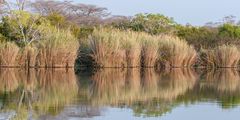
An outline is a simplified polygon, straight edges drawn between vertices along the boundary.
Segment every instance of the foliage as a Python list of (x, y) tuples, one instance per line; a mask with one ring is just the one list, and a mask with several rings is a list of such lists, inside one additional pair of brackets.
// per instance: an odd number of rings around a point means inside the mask
[(238, 26), (231, 24), (225, 24), (219, 27), (219, 34), (220, 36), (224, 36), (234, 38), (240, 38), (240, 26)]
[(187, 26), (178, 25), (176, 28), (177, 30), (175, 34), (181, 38), (186, 40), (189, 44), (194, 45), (194, 46), (198, 51), (201, 48), (206, 48), (215, 46), (217, 45), (212, 43), (216, 43), (220, 40), (218, 39), (217, 41), (217, 36), (218, 32), (216, 28), (205, 27), (201, 27)]
[(146, 32), (152, 34), (166, 33), (171, 32), (173, 28), (176, 24), (173, 19), (160, 14), (137, 14), (128, 22), (123, 23), (125, 24), (117, 24), (115, 25), (117, 28), (130, 29), (134, 31), (141, 31)]
[(5, 16), (3, 17), (0, 29), (1, 34), (11, 41), (15, 41), (17, 43), (21, 46), (24, 46), (36, 40), (39, 40), (39, 32), (41, 31), (39, 28), (39, 26), (43, 25), (48, 24), (46, 20), (44, 20), (41, 16), (29, 13), (29, 12), (18, 10), (20, 11), (12, 11), (12, 12), (9, 16)]

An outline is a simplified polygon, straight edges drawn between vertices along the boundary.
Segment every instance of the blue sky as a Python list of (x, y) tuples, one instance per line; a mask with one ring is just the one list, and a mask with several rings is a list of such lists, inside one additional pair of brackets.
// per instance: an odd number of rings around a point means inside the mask
[(74, 2), (90, 4), (94, 4), (99, 6), (108, 8), (111, 13), (115, 15), (125, 15), (129, 16), (133, 15), (137, 13), (160, 13), (170, 17), (173, 17), (176, 22), (183, 24), (189, 23), (195, 25), (203, 25), (207, 22), (212, 21), (216, 22), (222, 19), (224, 16), (231, 15), (237, 16), (237, 18), (240, 18), (240, 0), (73, 0)]

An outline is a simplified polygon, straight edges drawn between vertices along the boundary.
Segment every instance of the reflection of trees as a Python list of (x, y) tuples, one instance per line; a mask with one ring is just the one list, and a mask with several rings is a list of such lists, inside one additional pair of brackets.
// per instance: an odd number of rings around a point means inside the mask
[(8, 98), (8, 101), (3, 106), (2, 110), (17, 110), (17, 119), (26, 119), (26, 117), (35, 117), (33, 116), (49, 113), (55, 114), (59, 112), (64, 106), (71, 103), (73, 98), (77, 95), (78, 90), (78, 86), (73, 69), (49, 69), (51, 70), (41, 69), (38, 70), (32, 69), (25, 70), (21, 69), (5, 69), (0, 72), (0, 79), (1, 83), (2, 83), (0, 87), (2, 96), (6, 91), (10, 91), (12, 93), (6, 93), (11, 97), (15, 98)]

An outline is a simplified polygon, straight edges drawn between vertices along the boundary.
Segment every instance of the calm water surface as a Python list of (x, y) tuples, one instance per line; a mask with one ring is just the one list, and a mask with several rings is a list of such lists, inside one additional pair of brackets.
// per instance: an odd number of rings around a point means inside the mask
[(33, 120), (147, 120), (216, 120), (235, 120), (240, 118), (240, 72), (232, 69), (224, 69), (208, 71), (204, 70), (176, 69), (157, 71), (153, 69), (146, 69), (142, 70), (136, 69), (105, 69), (93, 73), (87, 72), (81, 72), (76, 74), (73, 69), (31, 69), (29, 70), (8, 68), (10, 69), (0, 69), (0, 120), (10, 119), (19, 120), (24, 120), (28, 119)]

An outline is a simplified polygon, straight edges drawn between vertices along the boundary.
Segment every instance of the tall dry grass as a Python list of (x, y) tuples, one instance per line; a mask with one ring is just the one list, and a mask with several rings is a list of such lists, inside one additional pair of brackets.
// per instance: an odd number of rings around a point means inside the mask
[(207, 66), (216, 67), (237, 67), (239, 63), (240, 57), (240, 53), (237, 47), (236, 46), (228, 45), (223, 45), (211, 50), (202, 50), (201, 57), (203, 63), (202, 64)]
[(193, 65), (194, 65), (195, 62), (197, 57), (197, 53), (193, 47), (187, 44), (187, 42), (178, 38), (173, 36), (162, 35), (158, 37), (159, 41), (159, 49), (160, 53), (161, 61), (165, 66), (178, 67), (189, 67)]
[(157, 61), (159, 58), (159, 53), (158, 48), (159, 50), (159, 45), (158, 41), (159, 42), (156, 38), (152, 36), (147, 36), (149, 37), (144, 37), (140, 38), (143, 40), (141, 40), (142, 44), (141, 42), (142, 46), (142, 66), (145, 67), (154, 67), (156, 65)]
[(19, 48), (15, 43), (11, 42), (4, 42), (4, 41), (0, 43), (0, 66), (16, 66), (16, 60), (19, 50)]
[(90, 38), (89, 43), (90, 41), (89, 46), (92, 52), (90, 56), (92, 57), (96, 65), (100, 67), (123, 67), (125, 63), (125, 52), (120, 46), (120, 41), (121, 39), (118, 34), (120, 32), (105, 29), (101, 29), (99, 30), (95, 30)]
[(77, 51), (79, 47), (79, 43), (69, 30), (60, 30), (56, 28), (51, 28), (53, 29), (46, 29), (42, 34), (42, 39), (38, 45), (38, 53), (36, 61), (36, 65), (39, 67), (72, 67), (74, 66), (77, 55)]
[(184, 41), (176, 37), (168, 35), (163, 35), (155, 36), (140, 32), (124, 31), (114, 29), (102, 28), (98, 28), (100, 29), (95, 29), (92, 35), (89, 40), (90, 41), (89, 46), (92, 52), (90, 56), (92, 56), (93, 60), (95, 61), (95, 65), (101, 67), (137, 67), (141, 66), (146, 67), (154, 67), (157, 63), (160, 56), (161, 61), (164, 65), (168, 64), (172, 67), (188, 67), (192, 66), (195, 62), (197, 54), (193, 47), (189, 45)]
[(92, 57), (94, 61), (96, 66), (101, 67), (140, 67), (141, 65), (141, 59), (146, 57), (147, 58), (143, 60), (144, 66), (154, 66), (157, 52), (157, 45), (155, 41), (151, 42), (154, 38), (154, 37), (145, 33), (129, 31), (124, 31), (113, 29), (103, 28), (99, 28), (101, 29), (95, 29), (92, 35), (89, 40), (90, 41), (89, 46), (90, 50), (92, 51), (90, 56)]
[(30, 46), (25, 46), (24, 48), (20, 49), (18, 55), (17, 54), (17, 59), (16, 59), (18, 63), (18, 66), (27, 67), (35, 67), (36, 65), (36, 61), (38, 53), (38, 49), (36, 47), (32, 46), (28, 45)]
[(56, 28), (46, 27), (41, 33), (41, 40), (37, 41), (35, 41), (26, 46), (22, 47), (18, 46), (15, 42), (8, 42), (4, 40), (0, 40), (0, 66), (3, 67), (57, 67), (73, 67), (75, 63), (75, 61), (77, 57), (77, 53), (79, 46), (78, 40), (72, 34), (69, 30), (60, 30)]
[(121, 36), (124, 38), (121, 40), (121, 45), (124, 50), (125, 50), (126, 58), (126, 67), (138, 67), (142, 64), (140, 64), (141, 60), (141, 46), (142, 46), (139, 40), (141, 36), (141, 34), (129, 31), (125, 32), (127, 33), (121, 32)]

